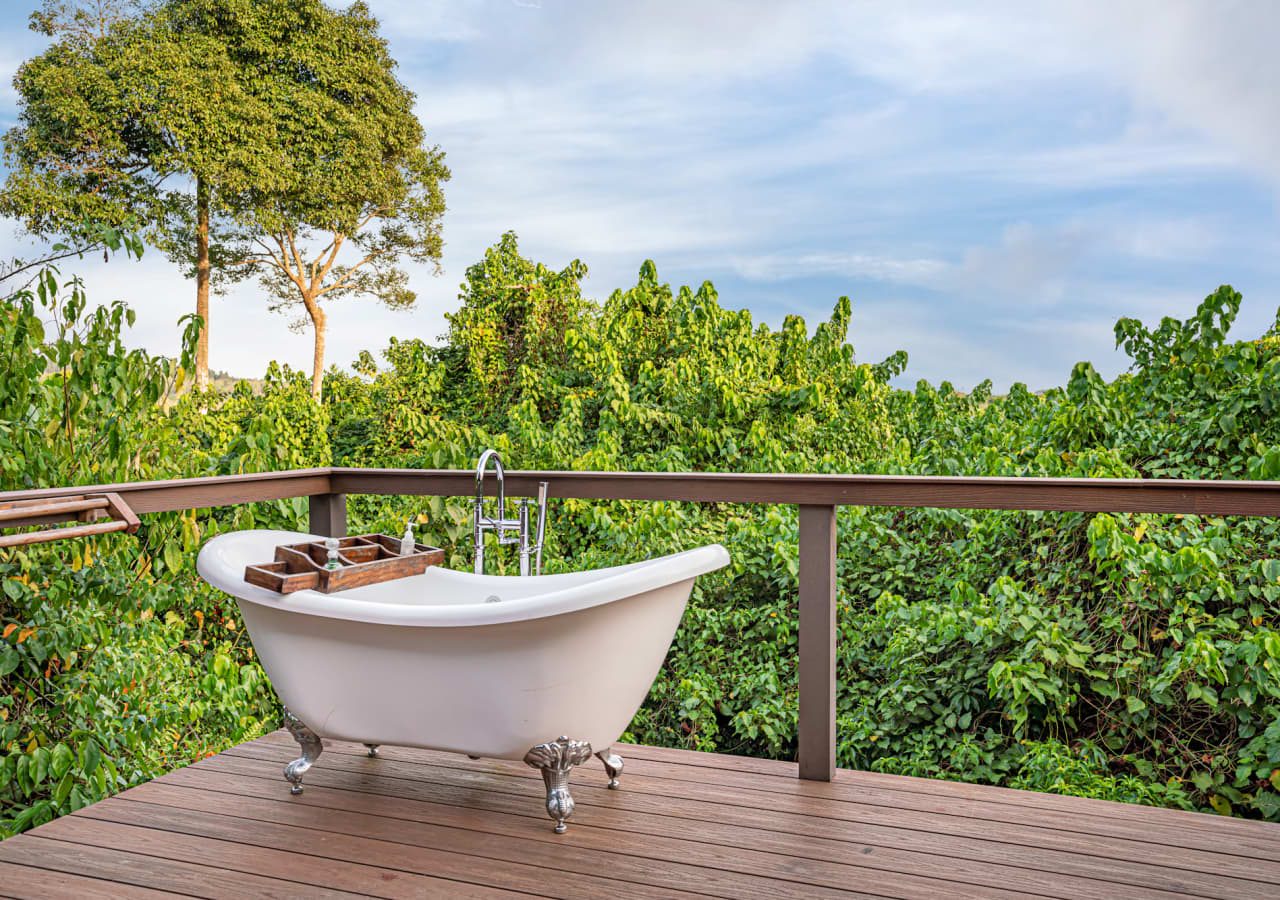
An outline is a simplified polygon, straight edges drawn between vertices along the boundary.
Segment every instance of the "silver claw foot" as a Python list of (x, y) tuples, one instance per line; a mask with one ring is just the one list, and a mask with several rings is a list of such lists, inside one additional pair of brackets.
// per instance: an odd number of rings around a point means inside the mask
[(602, 762), (609, 777), (608, 789), (616, 789), (620, 786), (618, 778), (622, 773), (624, 766), (623, 759), (612, 751), (611, 747), (595, 754)]
[(367, 743), (363, 745), (367, 748), (367, 756), (370, 758), (374, 758), (378, 757), (378, 749), (379, 745)]
[(284, 777), (289, 781), (291, 794), (297, 795), (303, 793), (302, 780), (303, 776), (313, 765), (322, 753), (323, 747), (320, 737), (286, 708), (284, 708), (284, 725), (301, 747), (302, 756), (288, 763), (284, 768)]
[(549, 816), (556, 821), (555, 833), (562, 834), (567, 830), (566, 820), (573, 814), (574, 802), (568, 787), (568, 779), (571, 768), (590, 759), (593, 752), (589, 743), (571, 740), (562, 735), (556, 741), (540, 744), (529, 750), (523, 759), (529, 766), (540, 769), (547, 790), (546, 807)]

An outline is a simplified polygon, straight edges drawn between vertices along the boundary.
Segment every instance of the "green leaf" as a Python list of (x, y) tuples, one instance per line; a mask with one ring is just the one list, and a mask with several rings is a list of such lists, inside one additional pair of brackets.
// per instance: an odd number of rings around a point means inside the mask
[(1099, 695), (1113, 699), (1118, 699), (1119, 695), (1119, 689), (1114, 681), (1106, 681), (1099, 679), (1091, 682), (1090, 687)]
[(175, 541), (169, 541), (164, 544), (162, 554), (165, 566), (170, 572), (176, 572), (180, 570), (183, 562), (183, 554), (181, 546)]
[(60, 807), (65, 803), (69, 795), (74, 782), (71, 773), (68, 772), (63, 775), (54, 789), (51, 795), (54, 804)]
[(1269, 819), (1275, 819), (1280, 813), (1280, 796), (1273, 791), (1260, 790), (1252, 798), (1251, 805), (1260, 812), (1263, 817)]
[(93, 738), (88, 738), (82, 746), (82, 769), (86, 775), (92, 775), (97, 771), (102, 760), (101, 751), (97, 743)]
[(44, 747), (38, 747), (31, 755), (32, 764), (31, 769), (31, 776), (34, 784), (37, 785), (43, 784), (48, 777), (50, 756), (49, 751)]
[(54, 779), (59, 779), (68, 772), (74, 760), (73, 752), (64, 743), (58, 743), (53, 747), (50, 757), (50, 771)]

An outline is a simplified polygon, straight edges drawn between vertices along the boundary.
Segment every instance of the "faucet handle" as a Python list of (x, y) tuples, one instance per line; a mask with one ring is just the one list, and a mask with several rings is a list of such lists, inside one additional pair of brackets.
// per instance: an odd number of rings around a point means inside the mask
[(545, 538), (547, 505), (549, 482), (541, 481), (538, 485), (537, 495), (538, 517), (536, 526), (533, 550), (534, 560), (534, 574), (541, 575), (543, 549)]

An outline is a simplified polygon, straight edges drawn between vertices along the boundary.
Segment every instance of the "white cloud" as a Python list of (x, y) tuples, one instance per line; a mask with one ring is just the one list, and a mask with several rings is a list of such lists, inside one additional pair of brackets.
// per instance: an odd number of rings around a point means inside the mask
[(382, 2), (375, 1), (372, 6), (382, 25), (382, 34), (393, 39), (412, 39), (437, 43), (463, 43), (477, 40), (483, 33), (483, 18), (481, 14), (488, 4), (471, 0), (451, 0), (447, 2), (422, 2), (418, 0)]
[[(725, 0), (692, 4), (671, 2), (596, 4), (526, 10), (502, 3), (471, 4), (446, 16), (438, 5), (422, 6), (426, 22), (453, 21), (441, 33), (480, 31), (498, 49), (517, 47), (523, 51), (496, 68), (488, 54), (479, 54), (465, 68), (492, 71), (495, 79), (570, 80), (578, 84), (638, 84), (653, 92), (658, 86), (737, 82), (760, 86), (814, 62), (832, 61), (852, 75), (873, 79), (906, 94), (986, 96), (993, 104), (1015, 95), (1052, 104), (1056, 90), (1093, 84), (1121, 89), (1135, 103), (1179, 128), (1190, 129), (1210, 145), (1245, 160), (1275, 182), (1280, 182), (1280, 117), (1276, 116), (1276, 85), (1280, 83), (1280, 4), (1261, 0), (1222, 4), (1191, 0), (1134, 0), (1125, 4), (1090, 0), (1031, 5), (1008, 2), (961, 8), (947, 2), (782, 4)], [(374, 7), (397, 22), (411, 20), (402, 3), (377, 3)], [(559, 79), (555, 72), (573, 72), (573, 79)], [(414, 31), (429, 39), (429, 26)]]
[(789, 255), (777, 253), (733, 258), (731, 267), (744, 278), (759, 281), (776, 281), (824, 275), (836, 275), (850, 278), (867, 279), (898, 284), (930, 286), (936, 284), (952, 267), (940, 260), (927, 258), (903, 259), (859, 253), (826, 252)]
[(1198, 218), (1174, 218), (1170, 219), (1132, 222), (1114, 228), (1109, 236), (1115, 248), (1137, 259), (1174, 262), (1206, 259), (1219, 251), (1224, 243), (1222, 234), (1226, 227)]
[[(1276, 116), (1280, 3), (1221, 5), (1185, 1), (997, 3), (963, 7), (941, 0), (887, 4), (730, 2), (555, 3), (370, 0), (430, 136), (444, 148), (455, 178), (447, 186), (445, 277), (414, 269), (419, 311), (398, 315), (357, 300), (332, 307), (331, 359), (341, 364), (393, 335), (435, 337), (465, 269), (506, 229), (518, 230), (524, 252), (557, 266), (579, 256), (591, 266), (590, 292), (599, 295), (631, 282), (642, 259), (653, 256), (664, 276), (695, 283), (710, 277), (787, 295), (785, 303), (824, 309), (853, 283), (877, 288), (854, 307), (881, 354), (859, 344), (868, 359), (907, 345), (916, 372), (957, 382), (1002, 373), (1034, 383), (1089, 354), (1125, 296), (1185, 298), (1172, 284), (1189, 280), (1192, 299), (1228, 279), (1273, 308), (1278, 267), (1274, 188), (1280, 185), (1280, 117)], [(310, 337), (292, 335), (248, 284), (213, 308), (214, 366), (249, 375), (273, 357), (308, 365)], [(143, 341), (176, 347), (175, 319), (190, 308), (192, 288), (155, 253), (139, 266), (87, 267), (94, 297), (123, 294), (140, 308)], [(0, 64), (9, 74), (36, 46), (34, 36), (0, 32)], [(725, 304), (745, 303), (725, 289)]]
[(1017, 223), (1006, 228), (997, 244), (966, 249), (959, 265), (944, 278), (955, 291), (973, 296), (995, 295), (1015, 300), (1025, 312), (1029, 306), (1058, 303), (1065, 297), (1073, 268), (1089, 246), (1093, 236), (1075, 224), (1055, 229), (1039, 229), (1025, 223)]
[(1069, 5), (1081, 41), (1092, 41), (1102, 52), (1106, 67), (1138, 103), (1160, 112), (1173, 123), (1195, 130), (1213, 144), (1229, 148), (1275, 184), (1280, 184), (1280, 120), (1277, 87), (1280, 83), (1280, 4), (1268, 1), (1213, 3), (1182, 0), (1147, 0), (1141, 2)]

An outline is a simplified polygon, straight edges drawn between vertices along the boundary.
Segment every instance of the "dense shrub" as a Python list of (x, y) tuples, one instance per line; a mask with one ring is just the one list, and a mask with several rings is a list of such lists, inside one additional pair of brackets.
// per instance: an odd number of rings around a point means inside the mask
[[(0, 835), (30, 827), (274, 727), (276, 704), (241, 625), (235, 605), (195, 576), (193, 555), (205, 538), (223, 529), (262, 522), (298, 527), (305, 515), (305, 502), (282, 502), (229, 510), (148, 515), (140, 532), (0, 552)], [(122, 338), (134, 315), (121, 303), (91, 310), (77, 282), (60, 283), (56, 271), (47, 270), (33, 289), (8, 300), (0, 318), (0, 490), (327, 464), (327, 415), (310, 402), (305, 378), (273, 372), (261, 397), (240, 390), (229, 396), (188, 395), (171, 411), (164, 406), (183, 376), (177, 363), (125, 348)]]
[[(326, 376), (324, 407), (310, 401), (305, 376), (272, 365), (262, 388), (168, 396), (180, 370), (119, 344), (130, 315), (120, 306), (86, 315), (78, 292), (53, 336), (38, 328), (40, 303), (56, 303), (54, 281), (14, 305), (0, 324), (0, 350), (16, 362), (0, 374), (0, 487), (254, 471), (319, 464), (465, 468), (489, 445), (519, 468), (687, 471), (900, 472), (983, 475), (1280, 478), (1280, 327), (1256, 340), (1227, 340), (1241, 297), (1227, 286), (1210, 295), (1188, 321), (1118, 322), (1117, 338), (1133, 365), (1110, 383), (1082, 362), (1061, 389), (957, 392), (948, 384), (891, 389), (906, 356), (864, 364), (847, 341), (852, 307), (844, 298), (813, 332), (792, 316), (777, 331), (721, 306), (712, 285), (672, 290), (646, 262), (635, 285), (596, 304), (581, 293), (582, 263), (556, 271), (524, 259), (508, 234), (471, 269), (441, 345), (402, 340)], [(839, 515), (839, 760), (843, 765), (1280, 819), (1280, 522), (1209, 517), (842, 508)], [(213, 532), (259, 525), (302, 527), (305, 502), (281, 501), (231, 509), (147, 516), (141, 533), (0, 556), (3, 591), (0, 817), (14, 831), (275, 725), (274, 700), (229, 601), (202, 586), (191, 568), (196, 547)], [(720, 540), (733, 556), (731, 567), (700, 580), (666, 663), (629, 733), (640, 742), (773, 756), (794, 754), (796, 722), (796, 513), (794, 507), (553, 500), (547, 559), (550, 571), (607, 565)], [(460, 567), (470, 562), (469, 506), (459, 498), (351, 497), (352, 528), (399, 532), (408, 517)]]
[[(851, 311), (847, 299), (812, 333), (794, 316), (775, 331), (720, 306), (712, 286), (672, 291), (646, 262), (635, 285), (598, 305), (582, 299), (577, 261), (558, 273), (523, 259), (509, 234), (469, 271), (446, 343), (391, 342), (380, 370), (366, 354), (354, 375), (331, 375), (344, 406), (331, 408), (345, 459), (362, 465), (461, 467), (492, 445), (521, 467), (683, 471), (847, 471), (1098, 477), (1280, 478), (1280, 341), (1274, 329), (1257, 341), (1227, 341), (1241, 296), (1226, 286), (1209, 296), (1186, 322), (1167, 318), (1153, 329), (1122, 319), (1115, 331), (1133, 366), (1111, 383), (1082, 362), (1062, 388), (1035, 395), (1020, 384), (998, 397), (987, 383), (964, 395), (946, 384), (893, 391), (886, 382), (906, 364), (903, 354), (870, 366), (857, 360), (847, 339)], [(839, 761), (845, 765), (1273, 817), (1280, 815), (1271, 766), (1280, 766), (1280, 631), (1280, 524), (1265, 520), (981, 511), (842, 509), (839, 556)], [(549, 555), (553, 568), (601, 565), (719, 540), (732, 551), (732, 569), (701, 580), (668, 661), (630, 732), (637, 741), (776, 756), (794, 753), (796, 718), (796, 520), (793, 508), (566, 501), (556, 503)], [(469, 539), (463, 503), (379, 498), (357, 501), (360, 521), (389, 529), (406, 510), (422, 514), (428, 534), (464, 563)]]

